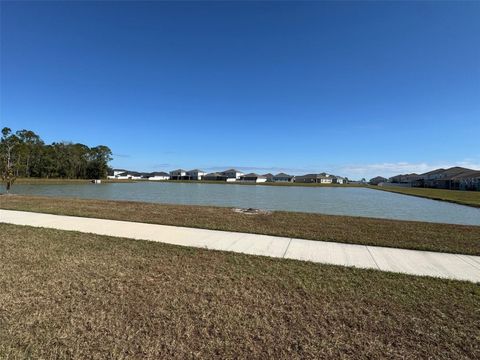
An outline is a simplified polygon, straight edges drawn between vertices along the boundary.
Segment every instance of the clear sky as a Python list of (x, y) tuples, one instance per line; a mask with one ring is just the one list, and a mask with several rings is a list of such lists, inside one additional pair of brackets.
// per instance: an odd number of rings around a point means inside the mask
[(354, 178), (427, 170), (437, 166), (463, 165), (480, 169), (480, 2), (231, 2), (22, 2), (1, 1), (1, 82), (0, 125), (16, 129), (32, 129), (48, 142), (63, 140), (110, 147), (115, 155), (112, 166), (147, 171), (198, 167), (209, 171), (232, 167), (259, 172), (329, 172)]

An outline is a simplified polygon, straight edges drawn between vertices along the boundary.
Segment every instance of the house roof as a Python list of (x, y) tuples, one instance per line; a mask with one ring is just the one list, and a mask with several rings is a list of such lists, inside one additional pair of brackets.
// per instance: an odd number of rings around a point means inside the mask
[(421, 174), (423, 176), (427, 175), (431, 175), (444, 172), (446, 170), (442, 168), (434, 170)]
[(200, 172), (205, 173), (205, 171), (198, 169), (195, 169), (187, 171), (189, 173), (196, 172)]
[(169, 174), (165, 172), (154, 172), (147, 174), (152, 177), (155, 176), (169, 176)]
[(284, 173), (279, 173), (274, 176), (276, 177), (292, 177), (294, 176)]
[(299, 176), (300, 177), (315, 177), (315, 178), (319, 175), (317, 174), (307, 174)]
[(480, 171), (478, 170), (470, 170), (472, 171), (467, 171), (460, 174), (452, 177), (453, 180), (460, 179), (471, 178), (475, 178), (480, 177)]
[(462, 173), (474, 171), (471, 169), (469, 169), (461, 167), (451, 167), (453, 168), (446, 169), (444, 173), (448, 176), (448, 175), (453, 176), (458, 175)]
[(476, 170), (460, 167), (450, 167), (452, 168), (444, 169), (440, 169), (434, 170), (430, 172), (422, 174), (421, 176), (437, 174), (439, 174), (443, 175), (443, 178), (437, 180), (449, 180), (461, 174), (471, 172)]
[(375, 177), (371, 179), (370, 180), (370, 181), (379, 180), (384, 180), (386, 181), (387, 179), (381, 176), (376, 176), (378, 177)]
[(208, 177), (212, 177), (214, 176), (218, 177), (225, 176), (221, 173), (217, 172), (212, 172), (214, 173), (209, 173), (204, 176)]
[(245, 177), (250, 177), (265, 178), (265, 176), (264, 175), (260, 175), (255, 173), (249, 173), (242, 176)]
[(170, 171), (170, 173), (175, 172), (187, 172), (183, 169), (178, 169)]
[(241, 171), (234, 169), (229, 169), (224, 171), (223, 172), (223, 173), (228, 172), (241, 172)]
[(270, 173), (266, 173), (268, 174), (261, 175), (267, 178), (272, 178), (274, 175)]

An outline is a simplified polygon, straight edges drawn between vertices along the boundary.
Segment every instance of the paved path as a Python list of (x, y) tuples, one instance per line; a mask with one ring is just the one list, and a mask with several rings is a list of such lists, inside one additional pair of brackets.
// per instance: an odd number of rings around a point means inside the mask
[(39, 213), (5, 210), (0, 209), (0, 222), (14, 224), (77, 231), (88, 233), (154, 241), (171, 244), (275, 257), (301, 260), (322, 263), (373, 269), (417, 275), (424, 275), (437, 277), (480, 282), (480, 256), (474, 256), (369, 246), (317, 241), (243, 233), (210, 230), (122, 221), (54, 215)]

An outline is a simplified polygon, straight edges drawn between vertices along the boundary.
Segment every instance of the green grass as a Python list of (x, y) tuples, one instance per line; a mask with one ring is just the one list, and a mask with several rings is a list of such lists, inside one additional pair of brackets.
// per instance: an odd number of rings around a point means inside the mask
[(7, 209), (49, 213), (54, 214), (111, 219), (219, 230), (254, 233), (316, 240), (423, 250), (480, 255), (480, 226), (472, 226), (378, 219), (276, 211), (270, 214), (248, 215), (233, 212), (230, 208), (202, 206), (171, 205), (135, 202), (121, 201), (91, 200), (66, 198), (13, 195), (0, 196), (0, 208)]
[(152, 359), (171, 358), (328, 359), (351, 358), (391, 359), (472, 359), (480, 357), (480, 287), (471, 283), (412, 276), (213, 251), (72, 232), (0, 224), (0, 358), (87, 359)]
[(371, 186), (368, 188), (379, 190), (426, 198), (456, 203), (474, 207), (480, 207), (480, 191), (466, 191), (452, 190), (440, 189), (405, 187), (383, 186)]

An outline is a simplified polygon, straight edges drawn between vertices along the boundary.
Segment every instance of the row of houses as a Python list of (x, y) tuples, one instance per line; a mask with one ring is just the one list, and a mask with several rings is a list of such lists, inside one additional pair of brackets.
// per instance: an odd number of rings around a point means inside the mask
[(370, 180), (370, 184), (377, 185), (386, 184), (400, 186), (433, 188), (459, 190), (469, 190), (480, 191), (480, 171), (461, 167), (453, 167), (446, 169), (438, 169), (421, 174), (416, 174), (416, 173), (396, 175), (388, 179), (381, 177), (376, 177)]
[(243, 182), (252, 182), (256, 183), (273, 182), (286, 183), (290, 182), (307, 183), (334, 184), (345, 184), (348, 180), (343, 177), (331, 175), (326, 173), (314, 174), (309, 174), (298, 176), (291, 175), (284, 173), (279, 173), (275, 175), (269, 173), (262, 175), (254, 173), (249, 173), (245, 174), (237, 169), (230, 169), (220, 172), (214, 172), (210, 173), (197, 169), (187, 171), (182, 169), (173, 170), (168, 173), (164, 172), (144, 173), (133, 172), (121, 169), (115, 169), (112, 174), (107, 178), (112, 179), (128, 179), (132, 180), (139, 179), (147, 179), (153, 181), (176, 180), (192, 180), (197, 181), (201, 180), (208, 181)]

